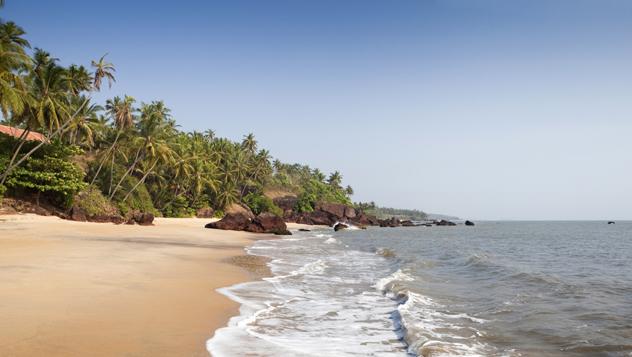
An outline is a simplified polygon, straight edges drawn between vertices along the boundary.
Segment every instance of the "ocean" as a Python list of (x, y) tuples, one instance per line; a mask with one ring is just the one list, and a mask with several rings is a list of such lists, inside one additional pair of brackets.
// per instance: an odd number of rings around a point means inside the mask
[(269, 257), (273, 277), (225, 288), (220, 291), (241, 304), (240, 313), (206, 343), (213, 356), (609, 356), (632, 356), (632, 221), (608, 225), (602, 221), (560, 222), (535, 222), (477, 222), (476, 226), (376, 228), (335, 232), (331, 229), (319, 229), (309, 232), (299, 232), (287, 238), (259, 241), (248, 249), (248, 253)]

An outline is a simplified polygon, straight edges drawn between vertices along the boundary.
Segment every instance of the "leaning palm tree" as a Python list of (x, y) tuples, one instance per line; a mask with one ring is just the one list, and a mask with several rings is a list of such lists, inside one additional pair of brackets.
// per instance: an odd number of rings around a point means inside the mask
[[(125, 95), (123, 99), (117, 96), (111, 100), (106, 100), (106, 111), (110, 118), (112, 118), (114, 126), (116, 129), (116, 135), (114, 141), (102, 157), (98, 168), (91, 182), (93, 185), (99, 174), (104, 164), (110, 155), (113, 154), (115, 148), (122, 133), (133, 126), (134, 122), (134, 116), (135, 110), (133, 106), (135, 100), (132, 96)], [(114, 159), (114, 155), (112, 155), (112, 166)], [(110, 173), (112, 181), (112, 170)], [(111, 190), (112, 183), (111, 181), (110, 190)]]
[(94, 138), (95, 132), (100, 126), (98, 113), (104, 109), (100, 106), (95, 104), (83, 105), (86, 100), (85, 96), (72, 96), (70, 103), (70, 107), (72, 111), (77, 113), (75, 117), (68, 129), (67, 142), (76, 146), (81, 144), (91, 148), (94, 144)]
[(112, 85), (112, 83), (116, 81), (114, 76), (115, 68), (113, 64), (105, 61), (106, 54), (97, 61), (92, 60), (92, 65), (95, 69), (95, 73), (93, 83), (94, 88), (98, 91), (100, 91), (101, 86), (103, 79), (107, 79), (110, 88)]

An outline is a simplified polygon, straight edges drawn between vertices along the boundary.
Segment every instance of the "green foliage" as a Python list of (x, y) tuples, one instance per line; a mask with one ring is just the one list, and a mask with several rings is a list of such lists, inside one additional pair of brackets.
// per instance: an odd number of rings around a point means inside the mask
[(3, 198), (5, 193), (7, 189), (6, 186), (2, 185), (0, 185), (0, 203), (2, 199)]
[(251, 210), (255, 215), (265, 212), (273, 213), (278, 216), (283, 216), (283, 211), (277, 206), (274, 203), (270, 198), (258, 193), (248, 193), (244, 198), (244, 202)]
[(216, 210), (213, 215), (214, 218), (223, 218), (225, 214), (226, 213), (222, 210)]
[(313, 210), (317, 202), (341, 203), (347, 205), (351, 204), (350, 200), (343, 189), (325, 183), (316, 179), (312, 179), (306, 183), (306, 184), (298, 197), (297, 210), (300, 212), (309, 212)]
[(174, 197), (173, 201), (164, 206), (161, 211), (165, 217), (173, 217), (177, 218), (190, 217), (194, 217), (196, 212), (194, 208), (189, 207), (189, 203), (186, 197), (182, 195)]
[[(156, 215), (160, 215), (158, 210), (155, 209), (150, 194), (144, 184), (140, 184), (134, 192), (123, 203), (123, 198), (126, 192), (119, 191), (113, 200), (123, 215), (127, 215), (129, 212), (134, 211), (148, 212)], [(128, 176), (123, 180), (122, 187), (128, 191), (138, 183), (139, 179), (133, 176)]]
[(375, 204), (375, 202), (358, 202), (354, 204), (355, 208), (363, 211), (368, 214), (376, 216), (378, 218), (383, 219), (393, 217), (406, 220), (415, 220), (419, 221), (427, 219), (427, 214), (422, 211), (414, 209), (401, 209), (385, 207), (380, 207)]
[(52, 145), (48, 145), (35, 156), (28, 158), (22, 166), (16, 168), (8, 177), (5, 184), (8, 189), (16, 193), (32, 194), (30, 193), (42, 194), (53, 203), (65, 208), (70, 207), (74, 195), (85, 188), (87, 184), (83, 182), (84, 174), (80, 168), (69, 160), (72, 155), (82, 152), (76, 147), (56, 143)]
[(88, 216), (92, 216), (100, 214), (106, 214), (110, 215), (117, 214), (118, 210), (111, 203), (101, 192), (99, 188), (93, 185), (94, 186), (89, 186), (84, 190), (77, 194), (74, 199), (73, 205), (84, 210)]

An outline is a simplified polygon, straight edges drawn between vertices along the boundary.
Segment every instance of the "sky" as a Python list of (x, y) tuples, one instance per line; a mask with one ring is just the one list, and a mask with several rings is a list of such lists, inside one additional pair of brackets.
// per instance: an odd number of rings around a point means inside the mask
[(106, 53), (117, 69), (117, 83), (96, 97), (102, 101), (115, 95), (129, 94), (141, 101), (164, 100), (184, 131), (213, 129), (217, 135), (239, 140), (250, 131), (280, 161), (305, 163), (329, 172), (337, 169), (355, 190), (354, 201), (374, 201), (383, 206), (419, 209), (471, 219), (632, 219), (632, 2), (605, 0), (494, 1), (448, 0), (356, 0), (106, 1), (67, 0), (63, 1), (7, 0), (0, 17), (23, 26), (32, 45), (48, 50), (64, 64), (86, 64)]

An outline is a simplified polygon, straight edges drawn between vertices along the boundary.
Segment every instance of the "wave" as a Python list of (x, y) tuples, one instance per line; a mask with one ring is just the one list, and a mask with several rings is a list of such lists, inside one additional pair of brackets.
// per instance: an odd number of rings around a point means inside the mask
[(395, 327), (399, 335), (408, 345), (408, 353), (426, 357), (451, 356), (488, 356), (492, 348), (480, 342), (476, 339), (483, 334), (476, 326), (484, 324), (486, 320), (474, 317), (464, 313), (455, 313), (447, 311), (443, 305), (437, 303), (431, 298), (409, 290), (408, 284), (419, 279), (400, 269), (399, 269), (390, 275), (380, 280), (373, 286), (387, 296), (397, 301), (399, 305), (393, 315)]

